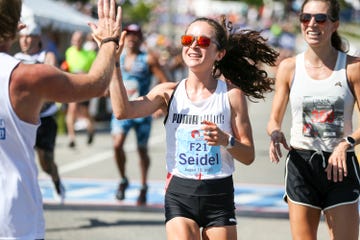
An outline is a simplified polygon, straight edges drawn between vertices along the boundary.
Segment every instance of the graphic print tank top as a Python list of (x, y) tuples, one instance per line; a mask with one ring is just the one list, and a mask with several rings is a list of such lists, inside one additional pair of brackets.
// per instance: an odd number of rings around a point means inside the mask
[(193, 179), (212, 179), (223, 178), (231, 175), (234, 170), (234, 165), (233, 158), (223, 146), (209, 146), (204, 139), (204, 133), (201, 129), (202, 125), (202, 121), (207, 120), (215, 123), (221, 129), (225, 132), (232, 134), (231, 125), (231, 111), (227, 91), (227, 86), (224, 81), (218, 80), (217, 87), (214, 93), (206, 99), (195, 102), (191, 102), (187, 95), (185, 86), (187, 80), (182, 80), (174, 92), (172, 100), (169, 107), (168, 116), (165, 124), (167, 148), (166, 159), (168, 172), (179, 177)]
[(290, 92), (290, 98), (292, 117), (291, 139), (290, 143), (294, 148), (328, 151), (332, 151), (342, 138), (352, 132), (352, 116), (354, 104), (354, 97), (348, 85), (346, 70), (346, 54), (338, 51), (338, 58), (333, 73), (327, 79), (319, 80), (312, 79), (307, 73), (304, 64), (304, 52), (296, 56), (296, 66), (295, 73)]

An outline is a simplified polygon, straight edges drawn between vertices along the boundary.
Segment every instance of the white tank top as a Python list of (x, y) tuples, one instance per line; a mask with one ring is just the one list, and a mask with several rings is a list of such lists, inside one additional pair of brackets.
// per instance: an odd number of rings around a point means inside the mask
[(14, 68), (18, 65), (19, 61), (12, 57), (4, 53), (0, 53), (0, 91), (0, 192), (0, 239), (40, 239), (44, 238), (44, 221), (43, 214), (42, 197), (38, 183), (37, 174), (37, 167), (35, 161), (34, 148), (36, 133), (39, 124), (30, 124), (20, 120), (14, 111), (10, 102), (9, 93), (9, 82), (10, 76)]
[(46, 54), (48, 52), (44, 51), (40, 51), (40, 52), (31, 55), (23, 53), (24, 52), (19, 52), (14, 55), (15, 58), (22, 61), (25, 64), (34, 64), (43, 63), (45, 62)]
[(291, 88), (290, 95), (292, 118), (291, 138), (290, 143), (293, 147), (303, 149), (319, 150), (331, 152), (343, 137), (352, 133), (352, 117), (354, 105), (354, 98), (348, 84), (346, 72), (346, 54), (338, 51), (338, 58), (333, 73), (327, 79), (319, 80), (312, 79), (307, 73), (304, 64), (304, 52), (296, 56), (296, 67), (294, 77)]
[(215, 123), (221, 129), (225, 132), (232, 134), (231, 125), (231, 111), (227, 91), (227, 86), (224, 81), (218, 80), (217, 87), (214, 93), (206, 99), (195, 102), (190, 101), (186, 92), (185, 85), (187, 80), (182, 80), (174, 91), (170, 104), (167, 118), (165, 123), (167, 147), (166, 160), (168, 172), (179, 177), (193, 179), (212, 179), (223, 178), (231, 175), (234, 171), (234, 162), (232, 157), (224, 147), (220, 146), (209, 146), (203, 139), (204, 133), (201, 129), (203, 120), (207, 120)]

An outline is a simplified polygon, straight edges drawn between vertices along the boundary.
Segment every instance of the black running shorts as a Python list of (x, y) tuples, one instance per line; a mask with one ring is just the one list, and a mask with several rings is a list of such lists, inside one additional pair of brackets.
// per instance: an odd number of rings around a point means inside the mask
[(359, 166), (356, 156), (354, 152), (347, 152), (347, 162), (348, 176), (343, 178), (343, 182), (335, 182), (327, 179), (327, 175), (325, 171), (328, 161), (328, 159), (331, 153), (327, 152), (318, 152), (307, 150), (292, 149), (288, 154), (286, 162), (285, 176), (286, 190), (284, 198), (285, 202), (289, 198), (292, 202), (307, 206), (324, 210), (337, 206), (354, 203), (358, 200), (360, 191)]
[(165, 212), (166, 222), (175, 217), (184, 217), (194, 220), (200, 227), (225, 226), (236, 225), (233, 181), (231, 176), (223, 179), (205, 180), (201, 180), (185, 179), (174, 176), (172, 176), (167, 188), (165, 196)]
[(37, 133), (35, 147), (41, 149), (48, 151), (53, 151), (55, 146), (56, 139), (57, 133), (57, 124), (53, 115), (48, 117), (45, 117), (41, 118), (41, 123), (37, 131)]

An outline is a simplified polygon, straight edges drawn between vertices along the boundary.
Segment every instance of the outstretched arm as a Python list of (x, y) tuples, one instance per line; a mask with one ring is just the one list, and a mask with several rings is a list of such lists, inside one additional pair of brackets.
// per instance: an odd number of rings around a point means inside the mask
[(162, 109), (165, 113), (167, 108), (167, 104), (172, 92), (176, 85), (176, 83), (170, 82), (162, 83), (157, 85), (153, 88), (150, 91), (146, 96), (141, 96), (133, 100), (129, 101), (126, 89), (122, 80), (120, 68), (118, 68), (113, 73), (112, 79), (110, 85), (110, 95), (113, 112), (114, 116), (118, 119), (126, 119), (142, 117), (148, 116), (152, 114), (157, 110)]
[[(112, 78), (109, 89), (112, 107), (114, 116), (118, 119), (127, 119), (148, 116), (159, 110), (163, 112), (167, 112), (167, 105), (171, 95), (177, 83), (171, 82), (165, 82), (157, 85), (153, 88), (150, 91), (147, 95), (139, 97), (133, 100), (129, 101), (126, 89), (122, 80), (121, 71), (119, 63), (119, 56), (116, 64), (117, 68), (113, 72)], [(123, 46), (124, 36), (121, 37), (122, 41), (121, 46)]]
[(151, 71), (154, 75), (158, 81), (159, 83), (168, 82), (170, 81), (166, 75), (162, 67), (154, 54), (150, 53), (149, 53), (148, 57), (148, 61)]
[[(40, 110), (43, 103), (47, 101), (66, 102), (82, 101), (94, 97), (102, 95), (109, 84), (115, 63), (116, 53), (118, 42), (114, 41), (104, 43), (100, 48), (99, 52), (88, 74), (72, 74), (61, 71), (55, 67), (45, 64), (19, 64), (14, 70), (11, 77), (10, 87), (10, 95), (14, 110), (21, 119), (27, 122), (33, 123), (37, 123)], [(94, 37), (101, 41), (110, 38), (118, 39), (121, 29), (121, 7), (116, 8), (115, 0), (98, 0), (98, 10), (99, 20), (97, 25), (93, 23), (89, 24), (93, 32)]]

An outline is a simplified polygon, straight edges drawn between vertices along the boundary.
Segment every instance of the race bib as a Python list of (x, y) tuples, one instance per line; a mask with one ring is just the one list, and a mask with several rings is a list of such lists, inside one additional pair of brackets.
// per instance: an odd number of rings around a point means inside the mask
[(139, 89), (139, 84), (137, 80), (133, 80), (129, 79), (130, 80), (124, 80), (124, 85), (126, 89), (129, 100), (133, 100), (140, 96)]
[(221, 171), (222, 165), (220, 150), (220, 146), (209, 146), (204, 139), (204, 131), (197, 129), (191, 129), (179, 128), (176, 133), (177, 143), (178, 143), (176, 157), (176, 164), (178, 171), (185, 175), (197, 175), (200, 179), (202, 175), (215, 174)]

